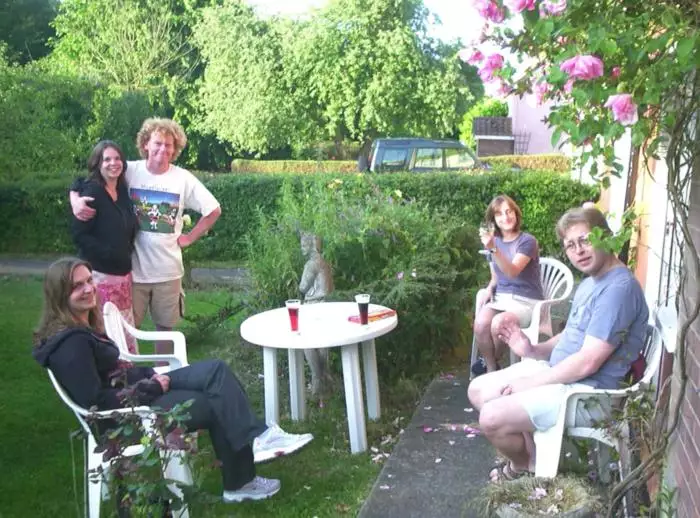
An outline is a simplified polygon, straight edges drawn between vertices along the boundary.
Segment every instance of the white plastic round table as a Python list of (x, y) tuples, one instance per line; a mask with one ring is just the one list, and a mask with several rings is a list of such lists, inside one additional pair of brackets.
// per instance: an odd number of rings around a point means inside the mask
[[(240, 329), (241, 336), (249, 342), (263, 347), (265, 398), (265, 417), (268, 425), (279, 421), (279, 396), (277, 358), (277, 349), (288, 349), (291, 417), (294, 421), (304, 419), (306, 413), (304, 367), (304, 349), (340, 347), (351, 449), (352, 454), (367, 450), (366, 427), (364, 413), (363, 394), (360, 376), (359, 350), (361, 346), (367, 398), (368, 417), (373, 420), (379, 418), (381, 413), (374, 338), (384, 335), (394, 329), (399, 321), (395, 315), (363, 325), (348, 321), (349, 316), (358, 315), (358, 305), (354, 302), (325, 302), (315, 304), (301, 305), (299, 312), (299, 332), (292, 332), (287, 308), (279, 308), (254, 315), (244, 321)], [(379, 305), (369, 304), (369, 313), (389, 309)]]

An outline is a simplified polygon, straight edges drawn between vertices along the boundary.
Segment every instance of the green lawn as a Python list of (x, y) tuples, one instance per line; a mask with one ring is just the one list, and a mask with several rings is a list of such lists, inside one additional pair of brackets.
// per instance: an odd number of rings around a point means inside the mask
[[(0, 518), (38, 516), (68, 517), (77, 515), (74, 491), (69, 433), (77, 428), (77, 421), (54, 392), (44, 371), (31, 357), (31, 332), (38, 320), (41, 304), (41, 280), (33, 278), (0, 277), (0, 329), (4, 344), (0, 349), (0, 363), (5, 368), (0, 380), (0, 411), (3, 419), (0, 455)], [(311, 431), (316, 439), (300, 453), (259, 467), (258, 474), (282, 479), (281, 493), (266, 501), (233, 505), (214, 504), (194, 506), (191, 516), (284, 517), (321, 517), (355, 516), (382, 466), (371, 461), (371, 454), (350, 455), (341, 387), (335, 397), (323, 406), (310, 404), (309, 420), (300, 424), (283, 421), (283, 427), (291, 431)], [(183, 330), (188, 337), (188, 353), (191, 361), (207, 357), (220, 357), (227, 361), (242, 380), (255, 407), (262, 414), (262, 355), (258, 348), (241, 344), (237, 330), (241, 320), (234, 318), (212, 332), (200, 333), (185, 323)], [(369, 444), (389, 452), (393, 443), (380, 446), (381, 439), (389, 434), (397, 438), (398, 430), (393, 423), (397, 416), (410, 417), (420, 392), (413, 382), (405, 382), (396, 387), (382, 387), (384, 417), (377, 423), (368, 423)], [(229, 297), (225, 291), (205, 292), (188, 292), (188, 311), (189, 315), (213, 313)], [(221, 494), (219, 472), (213, 469), (205, 475), (204, 490), (213, 495)], [(79, 489), (82, 482), (82, 465), (81, 442), (75, 441), (75, 468)], [(286, 387), (286, 380), (280, 380), (280, 387)]]

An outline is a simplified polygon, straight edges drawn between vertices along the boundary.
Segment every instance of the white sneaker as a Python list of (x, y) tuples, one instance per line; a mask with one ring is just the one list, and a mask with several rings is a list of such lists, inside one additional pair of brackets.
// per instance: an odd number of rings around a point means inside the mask
[(267, 461), (277, 457), (289, 454), (298, 450), (307, 444), (313, 439), (313, 435), (309, 433), (305, 434), (291, 434), (283, 431), (277, 424), (273, 424), (264, 432), (254, 440), (253, 444), (254, 462), (258, 463)]
[(241, 502), (247, 500), (261, 500), (272, 496), (280, 490), (281, 484), (279, 480), (275, 479), (269, 479), (257, 476), (254, 479), (237, 490), (229, 491), (224, 490), (223, 495), (223, 501), (226, 503), (232, 503)]

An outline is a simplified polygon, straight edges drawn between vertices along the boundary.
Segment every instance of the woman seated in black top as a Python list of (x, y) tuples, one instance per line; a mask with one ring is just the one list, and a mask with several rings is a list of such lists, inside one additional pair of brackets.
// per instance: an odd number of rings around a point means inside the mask
[[(124, 406), (123, 395), (127, 392), (141, 404), (168, 409), (179, 403), (194, 400), (188, 409), (189, 419), (185, 424), (188, 430), (208, 429), (216, 456), (221, 463), (224, 502), (237, 502), (249, 499), (259, 500), (274, 495), (280, 488), (280, 481), (256, 476), (254, 464), (298, 450), (314, 437), (310, 434), (288, 434), (276, 425), (268, 427), (253, 413), (243, 387), (225, 363), (219, 360), (207, 360), (163, 374), (156, 374), (150, 367), (137, 367), (119, 360), (119, 349), (103, 332), (101, 312), (97, 308), (96, 293), (90, 264), (77, 258), (66, 258), (53, 263), (47, 271), (44, 283), (44, 310), (35, 338), (34, 357), (43, 366), (51, 370), (60, 384), (77, 404), (84, 408), (96, 407), (102, 411)], [(139, 390), (128, 390), (138, 383)]]
[[(72, 235), (80, 257), (93, 265), (93, 278), (98, 294), (98, 305), (100, 312), (105, 302), (113, 302), (126, 321), (134, 325), (132, 302), (131, 260), (138, 223), (124, 178), (127, 163), (120, 147), (114, 142), (105, 140), (98, 143), (93, 150), (87, 162), (89, 174), (87, 180), (82, 183), (82, 191), (96, 211), (96, 216), (88, 221), (81, 221), (72, 215)], [(133, 353), (137, 353), (136, 339), (127, 334), (127, 347)]]

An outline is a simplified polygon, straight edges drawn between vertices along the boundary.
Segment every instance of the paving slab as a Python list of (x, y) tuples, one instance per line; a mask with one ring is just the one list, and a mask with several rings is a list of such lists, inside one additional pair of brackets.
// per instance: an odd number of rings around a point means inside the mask
[(485, 438), (465, 431), (465, 426), (474, 427), (478, 418), (477, 412), (472, 410), (466, 395), (468, 376), (466, 371), (450, 376), (441, 376), (430, 384), (410, 423), (405, 429), (391, 455), (387, 460), (369, 496), (360, 511), (358, 518), (468, 518), (481, 516), (474, 500), (480, 490), (487, 484), (489, 468), (494, 464), (495, 451)]

